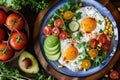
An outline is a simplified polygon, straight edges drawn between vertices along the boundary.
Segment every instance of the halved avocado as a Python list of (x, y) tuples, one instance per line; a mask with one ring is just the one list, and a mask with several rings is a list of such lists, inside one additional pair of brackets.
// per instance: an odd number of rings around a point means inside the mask
[(50, 54), (46, 53), (47, 58), (52, 61), (55, 61), (59, 59), (61, 55), (61, 52), (58, 52), (58, 53), (54, 55), (48, 55)]
[(30, 53), (26, 51), (22, 52), (18, 60), (18, 64), (21, 70), (26, 73), (33, 73), (34, 74), (39, 72), (39, 66), (37, 61), (35, 57)]

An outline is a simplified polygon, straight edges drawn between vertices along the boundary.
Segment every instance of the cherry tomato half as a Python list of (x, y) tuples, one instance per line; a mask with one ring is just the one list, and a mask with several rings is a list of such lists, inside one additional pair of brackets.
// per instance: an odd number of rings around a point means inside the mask
[(115, 70), (114, 70), (110, 72), (110, 78), (114, 80), (119, 79), (119, 73)]
[(60, 39), (63, 40), (67, 39), (68, 35), (69, 34), (65, 31), (61, 31), (61, 33), (59, 35)]
[(106, 43), (107, 42), (107, 38), (106, 34), (100, 34), (99, 39), (98, 39), (100, 43)]
[(4, 40), (5, 36), (5, 32), (0, 28), (0, 42), (2, 42)]
[(95, 39), (90, 39), (90, 40), (89, 44), (91, 48), (96, 48), (98, 44), (98, 41)]
[(108, 51), (110, 49), (110, 45), (106, 43), (104, 43), (104, 45), (103, 43), (101, 47), (102, 51)]
[(55, 27), (59, 27), (59, 28), (65, 25), (64, 24), (64, 23), (62, 19), (57, 19), (56, 21), (55, 19), (54, 25)]
[(7, 16), (5, 12), (2, 10), (0, 10), (0, 26), (4, 24)]
[(13, 49), (17, 50), (21, 50), (22, 49), (26, 46), (27, 42), (27, 38), (25, 34), (26, 33), (21, 32), (17, 33), (19, 32), (14, 32), (10, 37), (10, 45)]
[(21, 30), (22, 29), (24, 25), (24, 21), (22, 17), (17, 13), (13, 13), (9, 15), (8, 16), (6, 20), (6, 26), (9, 30), (13, 30), (14, 28), (18, 30)]
[(54, 27), (52, 30), (52, 35), (57, 36), (60, 34), (60, 29), (58, 27)]
[(8, 48), (7, 43), (0, 43), (0, 60), (4, 61), (7, 60), (11, 58), (13, 54), (13, 50), (9, 47)]
[(43, 27), (42, 31), (44, 35), (50, 35), (52, 32), (52, 27), (50, 26), (47, 26)]

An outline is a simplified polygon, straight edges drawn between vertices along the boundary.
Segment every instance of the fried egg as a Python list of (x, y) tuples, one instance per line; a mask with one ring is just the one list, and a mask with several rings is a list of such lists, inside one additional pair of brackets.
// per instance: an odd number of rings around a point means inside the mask
[(81, 18), (78, 20), (77, 21), (80, 25), (79, 31), (81, 31), (82, 32), (84, 37), (82, 38), (87, 41), (91, 39), (89, 38), (94, 38), (98, 37), (99, 33), (100, 35), (100, 30), (104, 31), (105, 27), (105, 23), (106, 25), (105, 20), (104, 18), (98, 10), (92, 6), (85, 6), (87, 7), (83, 7), (76, 11), (76, 13), (80, 12), (81, 14)]
[[(73, 31), (72, 38), (70, 39), (63, 40), (59, 41), (61, 42), (61, 54), (62, 52), (60, 59), (58, 60), (60, 64), (66, 67), (72, 71), (74, 72), (78, 71), (81, 64), (82, 64), (81, 59), (83, 59), (86, 57), (83, 55), (78, 55), (81, 53), (85, 50), (84, 47), (84, 46), (80, 48), (78, 48), (77, 43), (77, 42), (81, 43), (83, 42), (87, 42), (92, 38), (97, 38), (99, 36), (100, 32), (100, 30), (104, 31), (105, 27), (105, 22), (104, 18), (99, 11), (95, 8), (91, 6), (85, 6), (87, 7), (83, 7), (76, 11), (76, 13), (80, 12), (81, 14), (82, 12), (81, 17), (79, 20), (76, 21), (79, 23), (80, 27), (78, 31), (74, 32)], [(75, 38), (79, 32), (81, 32), (83, 36), (82, 37), (80, 40), (76, 40), (75, 39)], [(74, 16), (73, 20), (75, 18)], [(74, 43), (74, 39), (75, 41)]]

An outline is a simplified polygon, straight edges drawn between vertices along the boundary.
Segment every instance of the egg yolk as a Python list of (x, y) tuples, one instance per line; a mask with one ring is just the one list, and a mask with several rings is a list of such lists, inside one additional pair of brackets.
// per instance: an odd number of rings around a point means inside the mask
[(78, 51), (76, 47), (72, 46), (71, 46), (67, 48), (64, 53), (65, 53), (65, 60), (74, 60), (78, 55)]
[(97, 20), (96, 22), (95, 18), (92, 18), (88, 17), (84, 19), (83, 19), (81, 23), (81, 26), (85, 32), (89, 33), (93, 31), (96, 27)]

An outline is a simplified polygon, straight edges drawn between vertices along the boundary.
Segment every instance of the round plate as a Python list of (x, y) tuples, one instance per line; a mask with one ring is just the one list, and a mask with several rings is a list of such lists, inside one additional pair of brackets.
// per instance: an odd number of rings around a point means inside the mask
[[(109, 10), (100, 3), (98, 1), (92, 0), (87, 1), (89, 0), (80, 0), (78, 1), (83, 3), (83, 6), (93, 6), (104, 16), (108, 17), (112, 23), (113, 25), (114, 35), (112, 41), (111, 49), (110, 49), (108, 57), (103, 62), (100, 66), (93, 68), (88, 69), (85, 73), (84, 71), (73, 72), (65, 67), (61, 69), (57, 67), (60, 65), (58, 61), (54, 61), (54, 62), (47, 59), (47, 56), (46, 58), (44, 50), (43, 48), (45, 36), (42, 34), (42, 28), (46, 25), (48, 21), (52, 16), (55, 10), (63, 6), (67, 1), (68, 0), (61, 0), (61, 1), (52, 7), (47, 13), (44, 17), (42, 22), (40, 26), (40, 30), (39, 37), (40, 47), (43, 54), (46, 60), (49, 64), (49, 65), (59, 72), (69, 76), (78, 77), (82, 77), (91, 75), (99, 71), (105, 67), (110, 61), (114, 55), (117, 49), (118, 43), (118, 30), (117, 25), (112, 15)], [(73, 0), (70, 1), (73, 3), (75, 3), (75, 1)]]

